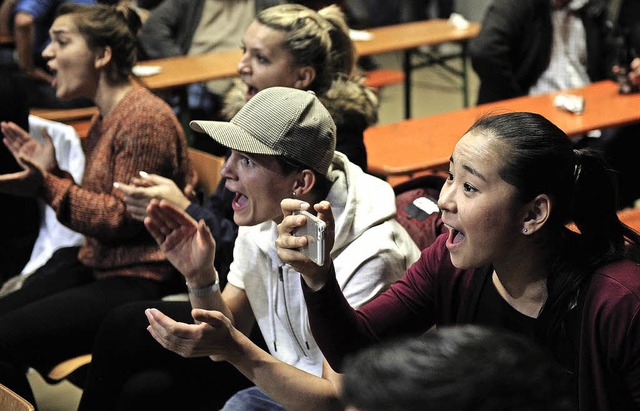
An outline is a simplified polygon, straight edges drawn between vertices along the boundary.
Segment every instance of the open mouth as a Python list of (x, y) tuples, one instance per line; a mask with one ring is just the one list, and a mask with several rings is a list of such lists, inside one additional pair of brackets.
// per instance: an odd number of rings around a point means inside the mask
[(246, 207), (246, 206), (248, 202), (248, 198), (244, 195), (241, 193), (237, 192), (232, 203), (232, 207), (234, 211), (238, 211), (241, 210)]
[(251, 98), (257, 94), (259, 90), (255, 87), (248, 85), (248, 88), (245, 97), (246, 101), (250, 100)]
[(463, 242), (465, 238), (465, 234), (461, 231), (451, 226), (447, 225), (446, 226), (449, 231), (449, 236), (447, 242), (447, 246), (452, 247), (457, 245)]
[(453, 244), (457, 244), (463, 241), (465, 237), (465, 235), (460, 231), (453, 229), (451, 233), (452, 238), (452, 242)]
[(57, 70), (56, 70), (49, 68), (49, 70), (51, 74), (51, 84), (54, 88), (57, 84)]

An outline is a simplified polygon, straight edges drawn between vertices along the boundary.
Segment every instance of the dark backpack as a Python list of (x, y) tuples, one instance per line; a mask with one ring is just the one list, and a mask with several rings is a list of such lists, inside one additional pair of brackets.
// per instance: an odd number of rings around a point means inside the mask
[(396, 198), (396, 220), (402, 225), (412, 238), (421, 251), (433, 243), (438, 236), (446, 231), (441, 219), (440, 211), (437, 205), (439, 195), (446, 178), (437, 174), (430, 174), (416, 177), (394, 186), (394, 190)]

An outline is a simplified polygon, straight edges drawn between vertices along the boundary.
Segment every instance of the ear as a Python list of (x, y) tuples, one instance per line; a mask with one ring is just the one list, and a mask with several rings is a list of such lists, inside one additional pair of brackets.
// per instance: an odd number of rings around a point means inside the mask
[(94, 64), (96, 69), (101, 69), (106, 67), (110, 62), (112, 58), (112, 50), (110, 46), (106, 46), (100, 47), (95, 51), (95, 60)]
[(295, 87), (298, 89), (304, 90), (308, 89), (315, 79), (316, 75), (316, 72), (314, 68), (310, 66), (304, 66), (296, 69), (297, 77), (295, 83)]
[(526, 235), (532, 234), (541, 229), (549, 218), (552, 207), (550, 198), (545, 194), (540, 194), (528, 203), (525, 208), (525, 216), (522, 228), (522, 233)]
[(309, 197), (308, 195), (316, 184), (316, 177), (315, 173), (309, 169), (305, 169), (300, 172), (299, 177), (294, 180), (293, 184), (293, 188), (292, 192), (295, 193), (295, 197), (301, 199), (306, 199)]

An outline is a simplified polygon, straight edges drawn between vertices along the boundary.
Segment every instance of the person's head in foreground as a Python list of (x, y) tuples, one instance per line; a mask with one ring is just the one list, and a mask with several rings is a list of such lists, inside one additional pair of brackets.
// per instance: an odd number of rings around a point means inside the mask
[(238, 225), (254, 225), (270, 220), (278, 222), (283, 218), (279, 202), (285, 198), (295, 197), (313, 203), (325, 198), (330, 186), (326, 178), (334, 153), (336, 130), (335, 125), (328, 112), (313, 93), (286, 87), (272, 87), (257, 93), (229, 122), (193, 121), (189, 124), (193, 130), (207, 134), (219, 143), (232, 150), (221, 171), (222, 177), (226, 179), (226, 188), (236, 194), (233, 202), (234, 220)]
[[(455, 267), (465, 269), (491, 264), (499, 277), (516, 276), (530, 282), (546, 278), (546, 299), (539, 317), (547, 332), (556, 331), (561, 316), (574, 306), (580, 290), (585, 288), (593, 271), (604, 264), (622, 258), (625, 254), (625, 237), (638, 241), (638, 236), (620, 222), (616, 213), (616, 188), (611, 172), (600, 155), (586, 149), (575, 149), (567, 135), (543, 116), (525, 112), (512, 112), (480, 118), (458, 142), (450, 159), (450, 175), (442, 190), (438, 201), (443, 221), (450, 231), (447, 247)], [(566, 227), (573, 223), (580, 234)]]
[(566, 371), (551, 359), (546, 352), (529, 340), (515, 334), (474, 325), (444, 327), (416, 338), (405, 338), (386, 342), (364, 350), (348, 358), (345, 365), (341, 397), (348, 411), (569, 411), (575, 409), (572, 403), (572, 390)]

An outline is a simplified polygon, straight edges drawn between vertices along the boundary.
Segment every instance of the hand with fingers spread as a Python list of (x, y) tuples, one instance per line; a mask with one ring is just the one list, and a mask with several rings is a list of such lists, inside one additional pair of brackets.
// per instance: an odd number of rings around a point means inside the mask
[(158, 201), (154, 199), (150, 203), (147, 209), (147, 216), (144, 221), (146, 227), (174, 267), (183, 274), (190, 287), (195, 288), (202, 287), (210, 283), (216, 276), (214, 265), (214, 259), (216, 244), (207, 226), (202, 220), (197, 222), (182, 210), (172, 203), (165, 200)]
[(58, 167), (55, 155), (55, 149), (50, 137), (46, 130), (42, 128), (41, 133), (44, 139), (42, 143), (35, 139), (27, 132), (13, 122), (2, 122), (0, 125), (4, 139), (5, 144), (19, 163), (25, 168), (34, 167), (39, 169), (43, 172), (53, 171)]
[(141, 178), (133, 178), (130, 184), (119, 182), (114, 183), (114, 187), (123, 192), (123, 200), (126, 205), (128, 213), (134, 218), (142, 222), (146, 216), (146, 209), (152, 199), (165, 200), (169, 201), (173, 203), (183, 210), (189, 206), (191, 201), (187, 192), (191, 193), (193, 190), (189, 186), (184, 192), (178, 188), (174, 181), (156, 174), (151, 174), (141, 171), (140, 174)]
[(57, 165), (54, 146), (48, 133), (43, 128), (42, 133), (45, 142), (39, 142), (19, 126), (12, 122), (1, 122), (0, 128), (4, 137), (3, 142), (24, 170), (8, 174), (0, 175), (0, 191), (8, 194), (31, 197), (36, 196), (43, 183), (44, 173), (56, 169)]
[(240, 332), (233, 327), (230, 320), (219, 311), (192, 309), (192, 315), (197, 324), (188, 324), (176, 321), (156, 309), (147, 309), (145, 313), (150, 324), (147, 329), (151, 334), (163, 347), (176, 353), (186, 358), (209, 356), (213, 361), (229, 361), (232, 357), (240, 355), (237, 339), (242, 337)]
[(306, 222), (306, 216), (291, 214), (297, 210), (307, 210), (311, 207), (308, 203), (294, 199), (285, 199), (280, 203), (284, 218), (277, 228), (278, 234), (276, 245), (278, 256), (300, 273), (309, 287), (314, 290), (320, 289), (325, 283), (331, 268), (332, 262), (329, 255), (334, 243), (335, 223), (330, 203), (326, 201), (322, 201), (314, 206), (317, 216), (327, 224), (325, 232), (325, 262), (323, 266), (318, 266), (301, 252), (299, 248), (305, 246), (308, 240), (304, 237), (296, 237), (292, 234), (296, 228), (303, 226)]

